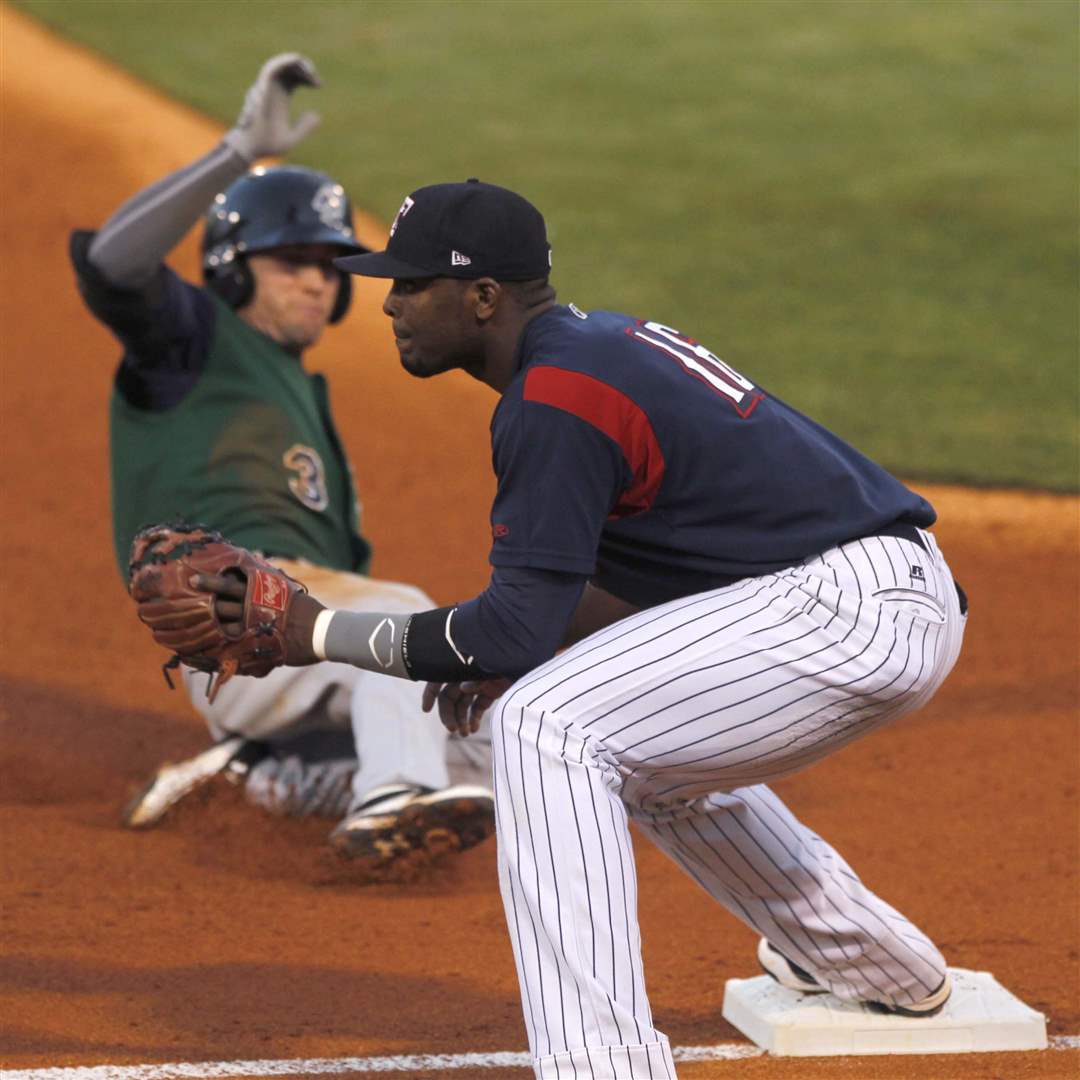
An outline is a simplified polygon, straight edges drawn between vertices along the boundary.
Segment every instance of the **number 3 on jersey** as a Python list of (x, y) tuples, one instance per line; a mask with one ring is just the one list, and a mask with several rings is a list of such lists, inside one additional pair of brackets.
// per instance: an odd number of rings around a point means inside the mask
[(676, 331), (657, 322), (638, 322), (636, 329), (626, 331), (651, 346), (663, 351), (681, 363), (689, 373), (724, 397), (744, 419), (748, 417), (764, 396), (751, 382), (706, 348)]

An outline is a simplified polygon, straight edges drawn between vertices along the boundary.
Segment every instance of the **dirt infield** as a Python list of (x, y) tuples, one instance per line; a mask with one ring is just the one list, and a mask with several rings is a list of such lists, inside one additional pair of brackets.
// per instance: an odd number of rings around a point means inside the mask
[[(200, 749), (205, 736), (180, 694), (169, 695), (159, 673), (161, 657), (131, 614), (112, 562), (108, 507), (106, 409), (116, 346), (82, 309), (65, 256), (68, 230), (98, 224), (122, 197), (212, 145), (219, 129), (3, 8), (2, 274), (4, 483), (2, 665), (0, 1061), (4, 1068), (523, 1050), (526, 1044), (490, 845), (408, 886), (357, 887), (323, 849), (325, 822), (275, 822), (241, 804), (233, 789), (218, 790), (150, 834), (127, 833), (114, 824), (126, 792), (161, 760)], [(777, 787), (801, 817), (843, 851), (870, 884), (926, 928), (956, 966), (986, 970), (1047, 1017), (1053, 1035), (1080, 1033), (1077, 906), (1077, 499), (921, 487), (942, 515), (938, 535), (973, 603), (968, 643), (956, 672), (928, 710)], [(361, 283), (355, 311), (313, 356), (334, 383), (337, 420), (357, 467), (377, 576), (415, 581), (444, 603), (473, 593), (486, 579), (489, 391), (461, 375), (420, 383), (401, 374), (379, 311), (379, 285)], [(654, 1013), (675, 1046), (704, 1045), (741, 1039), (719, 1016), (725, 977), (753, 975), (753, 937), (645, 843), (638, 843), (642, 924)], [(1076, 1050), (1032, 1054), (797, 1061), (767, 1058), (682, 1066), (684, 1077), (807, 1078), (858, 1077), (867, 1080), (1076, 1076)], [(446, 1076), (526, 1076), (521, 1069), (446, 1072)], [(194, 244), (187, 243), (176, 265), (194, 274)], [(379, 243), (381, 227), (366, 220), (361, 231)]]

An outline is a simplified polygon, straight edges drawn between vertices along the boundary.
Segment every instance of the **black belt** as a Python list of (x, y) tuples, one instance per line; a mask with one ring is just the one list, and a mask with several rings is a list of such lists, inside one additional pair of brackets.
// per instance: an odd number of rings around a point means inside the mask
[[(920, 531), (916, 526), (905, 522), (895, 522), (875, 530), (870, 536), (890, 536), (905, 539), (915, 544), (929, 554), (928, 549)], [(954, 583), (957, 593), (961, 615), (966, 615), (968, 610), (968, 599), (965, 592), (958, 582), (954, 578)]]

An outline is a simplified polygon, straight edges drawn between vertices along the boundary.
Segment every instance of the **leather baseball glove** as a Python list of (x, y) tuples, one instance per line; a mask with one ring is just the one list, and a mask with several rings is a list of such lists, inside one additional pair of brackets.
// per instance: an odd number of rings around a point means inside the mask
[(265, 560), (225, 539), (218, 533), (198, 525), (179, 523), (146, 526), (133, 539), (129, 567), (129, 592), (138, 606), (138, 617), (149, 627), (156, 642), (175, 653), (162, 669), (171, 688), (169, 672), (181, 663), (212, 674), (207, 696), (212, 703), (222, 685), (235, 674), (261, 677), (282, 664), (305, 664), (317, 661), (310, 647), (312, 625), (322, 605), (308, 595), (305, 587)]

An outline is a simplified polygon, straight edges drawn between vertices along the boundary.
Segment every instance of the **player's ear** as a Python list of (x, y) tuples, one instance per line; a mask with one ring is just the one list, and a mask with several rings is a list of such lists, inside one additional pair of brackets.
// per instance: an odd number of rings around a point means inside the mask
[(500, 284), (494, 278), (484, 277), (471, 281), (470, 296), (476, 318), (485, 321), (491, 318), (497, 309), (502, 291)]

